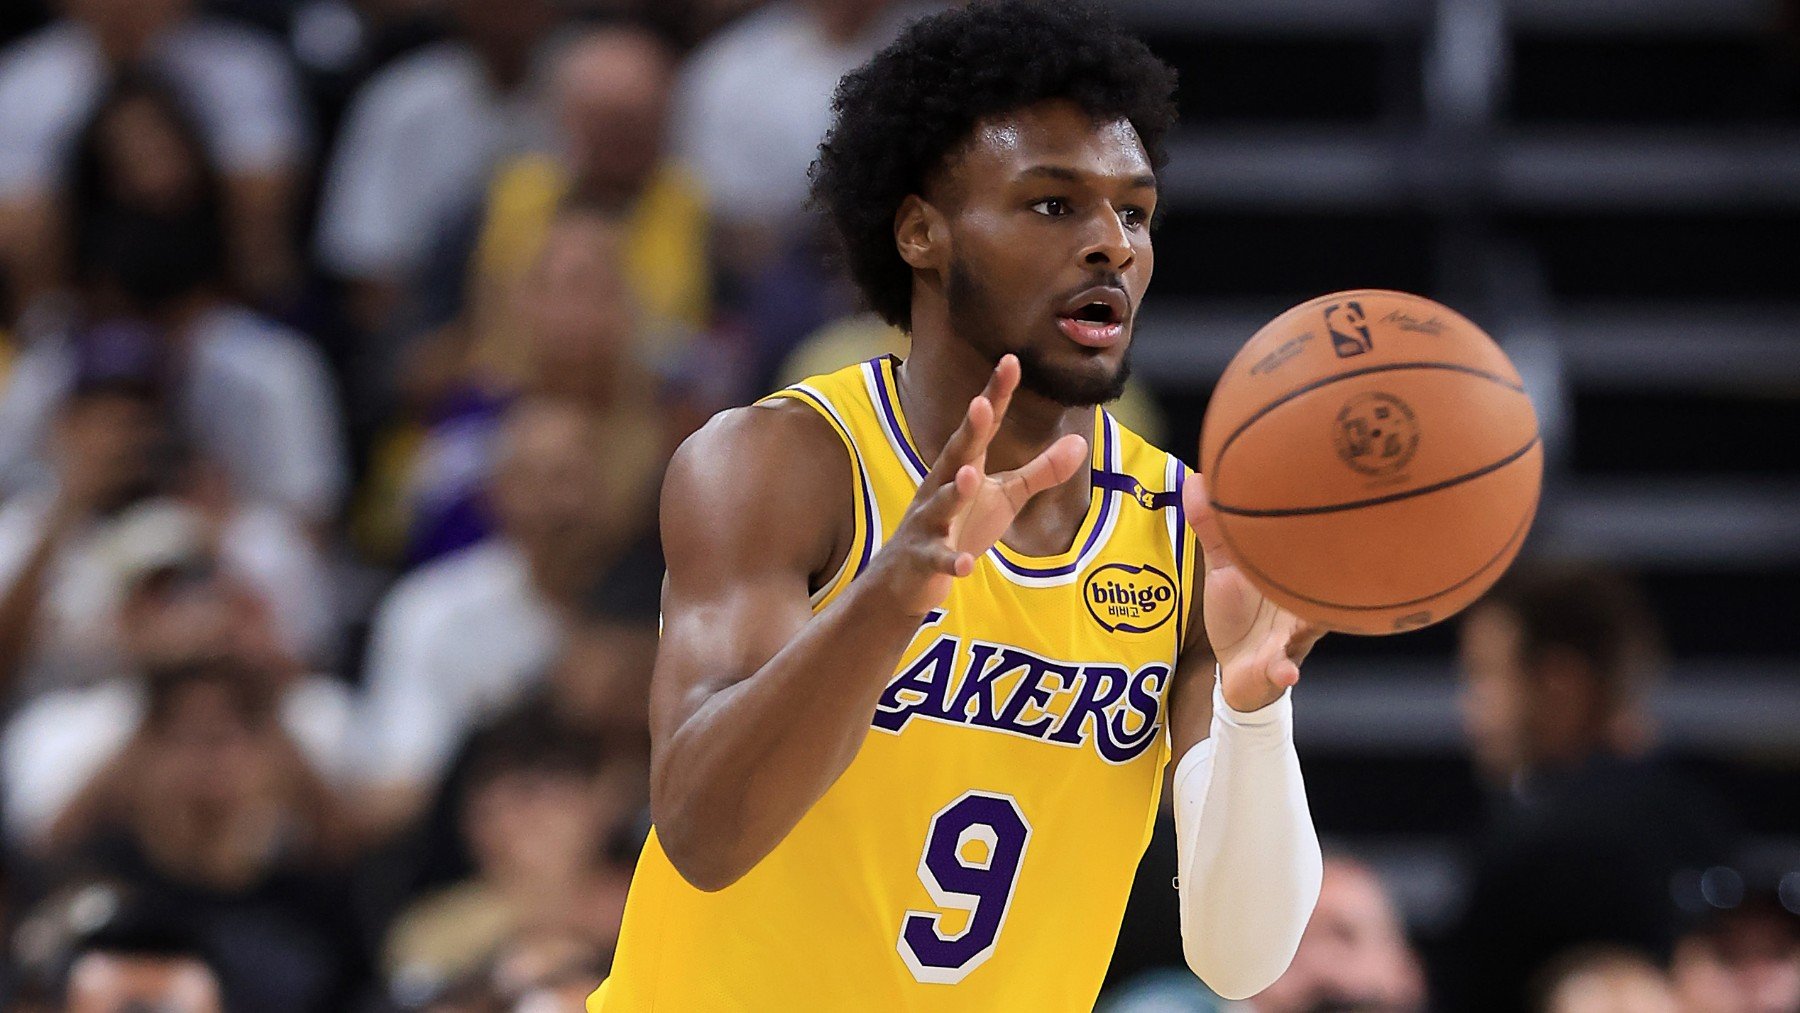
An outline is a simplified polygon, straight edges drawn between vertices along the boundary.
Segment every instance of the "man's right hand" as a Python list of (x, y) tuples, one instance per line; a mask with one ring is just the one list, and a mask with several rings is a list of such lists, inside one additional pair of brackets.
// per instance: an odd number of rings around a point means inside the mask
[(977, 559), (1001, 538), (1032, 497), (1071, 479), (1087, 461), (1087, 443), (1080, 435), (1066, 434), (1018, 469), (991, 474), (986, 471), (986, 451), (1001, 425), (1021, 375), (1017, 357), (1007, 353), (998, 363), (982, 393), (971, 400), (964, 417), (920, 486), (893, 536), (871, 563), (872, 576), (887, 583), (905, 613), (922, 618), (946, 599), (954, 579), (972, 574)]

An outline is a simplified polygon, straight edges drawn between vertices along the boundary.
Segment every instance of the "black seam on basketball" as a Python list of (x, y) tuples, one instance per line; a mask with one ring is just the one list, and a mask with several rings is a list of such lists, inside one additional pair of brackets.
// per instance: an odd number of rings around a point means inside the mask
[(1350, 604), (1315, 598), (1299, 593), (1274, 580), (1245, 559), (1222, 524), (1219, 529), (1232, 554), (1234, 562), (1257, 576), (1260, 580), (1281, 592), (1302, 601), (1321, 606), (1349, 611), (1378, 611), (1420, 604), (1439, 598), (1464, 586), (1481, 576), (1509, 551), (1528, 531), (1535, 518), (1541, 498), (1541, 494), (1534, 497), (1519, 525), (1497, 553), (1462, 580), (1423, 597), (1387, 604), (1365, 605)]
[(1491, 473), (1521, 458), (1540, 442), (1535, 434), (1528, 443), (1497, 461), (1476, 470), (1418, 488), (1350, 502), (1311, 507), (1257, 509), (1233, 507), (1213, 501), (1211, 505), (1216, 511), (1234, 516), (1267, 518), (1316, 515), (1340, 512), (1382, 505), (1436, 492)]
[(1216, 474), (1218, 465), (1231, 445), (1253, 424), (1277, 408), (1300, 396), (1344, 380), (1377, 373), (1411, 370), (1444, 370), (1463, 373), (1490, 381), (1521, 394), (1525, 393), (1523, 386), (1502, 376), (1462, 364), (1438, 362), (1407, 362), (1364, 367), (1314, 381), (1295, 389), (1265, 405), (1242, 422), (1221, 445), (1218, 453), (1206, 470), (1206, 474)]

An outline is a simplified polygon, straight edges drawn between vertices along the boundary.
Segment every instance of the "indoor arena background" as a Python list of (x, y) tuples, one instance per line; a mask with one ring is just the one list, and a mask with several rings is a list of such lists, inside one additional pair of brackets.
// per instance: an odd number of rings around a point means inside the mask
[[(837, 81), (926, 6), (855, 0), (5, 0), (0, 8), (0, 618), (0, 797), (6, 1009), (60, 1010), (78, 957), (112, 949), (200, 963), (233, 1011), (572, 1010), (604, 972), (647, 815), (645, 699), (661, 575), (653, 490), (668, 451), (714, 410), (905, 342), (856, 313), (804, 208), (805, 174)], [(1390, 287), (1435, 296), (1487, 327), (1527, 375), (1550, 450), (1545, 501), (1508, 596), (1458, 621), (1396, 638), (1329, 638), (1307, 663), (1295, 721), (1313, 812), (1330, 853), (1324, 900), (1292, 971), (1250, 1010), (1617, 1009), (1726, 1013), (1800, 1012), (1800, 3), (1765, 0), (1115, 0), (1114, 8), (1181, 72), (1182, 121), (1162, 183), (1157, 276), (1134, 347), (1137, 386), (1119, 412), (1191, 461), (1211, 383), (1240, 343), (1285, 306), (1337, 288)], [(1102, 1005), (1120, 1011), (1221, 1009), (1182, 968), (1166, 826), (1146, 857)]]

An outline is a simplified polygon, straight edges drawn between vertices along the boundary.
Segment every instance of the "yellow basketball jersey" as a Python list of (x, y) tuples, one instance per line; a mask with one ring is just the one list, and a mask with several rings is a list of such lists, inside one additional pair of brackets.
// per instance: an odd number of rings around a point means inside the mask
[[(589, 1011), (688, 1010), (1091, 1010), (1112, 952), (1134, 872), (1149, 837), (1168, 751), (1162, 710), (1185, 624), (1196, 549), (1178, 502), (1184, 467), (1096, 410), (1091, 507), (1068, 553), (1032, 558), (996, 545), (920, 628), (885, 690), (856, 759), (779, 846), (738, 882), (713, 894), (694, 889), (673, 868), (652, 832), (637, 867), (611, 977), (589, 1001)], [(856, 536), (843, 571), (815, 596), (815, 612), (844, 590), (894, 529), (927, 470), (898, 405), (892, 359), (882, 358), (811, 379), (772, 396), (800, 401), (821, 413), (845, 441), (854, 464)]]

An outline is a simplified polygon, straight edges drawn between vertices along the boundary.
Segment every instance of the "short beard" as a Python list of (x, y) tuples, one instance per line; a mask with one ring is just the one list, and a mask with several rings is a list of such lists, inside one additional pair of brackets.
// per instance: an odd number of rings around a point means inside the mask
[[(1116, 401), (1123, 393), (1131, 372), (1129, 355), (1111, 375), (1097, 376), (1059, 369), (1047, 363), (1039, 350), (1029, 346), (1013, 351), (1021, 365), (1021, 387), (1064, 407), (1090, 407)], [(946, 298), (950, 318), (956, 333), (996, 363), (1009, 350), (991, 343), (995, 336), (1002, 333), (1000, 315), (990, 291), (960, 260), (952, 260), (946, 280)]]
[(1098, 376), (1060, 371), (1048, 365), (1036, 349), (1028, 347), (1015, 353), (1020, 361), (1022, 387), (1065, 407), (1089, 407), (1111, 403), (1121, 397), (1131, 374), (1131, 361), (1128, 354), (1112, 374)]

